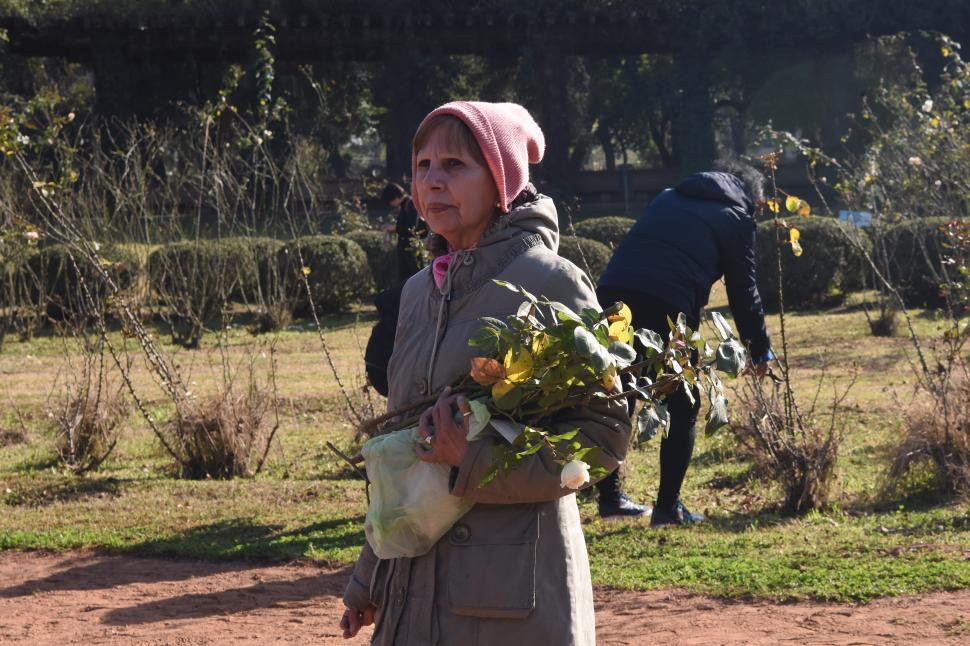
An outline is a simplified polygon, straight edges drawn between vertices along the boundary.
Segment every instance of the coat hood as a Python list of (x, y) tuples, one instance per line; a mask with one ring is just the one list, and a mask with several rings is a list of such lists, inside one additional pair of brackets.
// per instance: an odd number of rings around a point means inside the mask
[(690, 198), (717, 202), (736, 207), (749, 215), (753, 214), (755, 205), (753, 200), (748, 194), (741, 179), (732, 174), (721, 172), (701, 172), (686, 177), (674, 188), (680, 195)]
[(552, 198), (537, 193), (534, 198), (514, 208), (507, 214), (503, 214), (495, 227), (484, 235), (477, 246), (482, 247), (488, 246), (522, 234), (537, 234), (541, 237), (543, 245), (554, 253), (558, 253), (559, 237), (558, 214)]

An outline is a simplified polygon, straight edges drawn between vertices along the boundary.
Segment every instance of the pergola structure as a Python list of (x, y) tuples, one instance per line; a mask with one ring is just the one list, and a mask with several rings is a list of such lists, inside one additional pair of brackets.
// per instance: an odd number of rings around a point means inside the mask
[[(554, 135), (564, 124), (569, 98), (560, 77), (563, 56), (603, 57), (656, 51), (672, 55), (684, 80), (674, 124), (684, 168), (702, 167), (714, 156), (712, 81), (714, 66), (745, 65), (744, 74), (763, 81), (773, 71), (802, 58), (843, 51), (867, 37), (907, 30), (941, 30), (959, 40), (970, 28), (970, 3), (963, 0), (793, 0), (779, 3), (762, 0), (531, 0), (427, 0), (420, 2), (401, 0), (336, 0), (315, 6), (298, 0), (278, 0), (270, 4), (276, 31), (276, 58), (282, 63), (311, 63), (331, 61), (369, 61), (384, 65), (388, 72), (389, 119), (386, 144), (389, 176), (397, 176), (407, 169), (409, 139), (420, 116), (409, 98), (417, 61), (447, 55), (471, 54), (509, 59), (524, 55), (532, 57), (541, 88), (539, 106), (530, 106), (548, 133), (546, 172), (556, 172), (568, 158), (564, 137)], [(148, 16), (80, 10), (61, 18), (34, 22), (17, 15), (0, 16), (0, 28), (7, 30), (9, 50), (20, 55), (61, 57), (90, 64), (94, 70), (99, 112), (120, 116), (147, 114), (164, 99), (183, 98), (187, 87), (210, 88), (219, 82), (225, 64), (248, 60), (252, 51), (252, 35), (262, 12), (250, 8), (251, 13), (194, 15), (186, 10)]]

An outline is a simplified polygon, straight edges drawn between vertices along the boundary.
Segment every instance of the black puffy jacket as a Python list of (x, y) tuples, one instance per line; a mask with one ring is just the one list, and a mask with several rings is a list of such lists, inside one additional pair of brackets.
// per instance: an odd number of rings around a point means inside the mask
[(756, 225), (751, 215), (754, 206), (740, 179), (728, 173), (704, 172), (685, 177), (674, 189), (666, 189), (645, 210), (616, 250), (598, 285), (604, 287), (616, 287), (645, 293), (670, 305), (672, 309), (699, 318), (701, 309), (707, 304), (712, 285), (723, 276), (726, 282), (729, 304), (742, 340), (748, 343), (755, 363), (769, 357), (770, 341), (765, 327), (763, 306), (756, 282), (755, 267), (755, 247)]

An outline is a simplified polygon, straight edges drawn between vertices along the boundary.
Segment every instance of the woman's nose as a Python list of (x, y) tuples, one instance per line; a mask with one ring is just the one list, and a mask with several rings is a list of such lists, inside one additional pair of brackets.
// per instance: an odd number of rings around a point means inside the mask
[(444, 185), (444, 175), (443, 170), (438, 164), (431, 164), (428, 169), (424, 179), (425, 183), (429, 189), (441, 189)]

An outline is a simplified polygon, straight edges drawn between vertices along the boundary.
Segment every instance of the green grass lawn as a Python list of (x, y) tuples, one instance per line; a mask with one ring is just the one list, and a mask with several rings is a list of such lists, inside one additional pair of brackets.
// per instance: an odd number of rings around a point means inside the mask
[[(887, 495), (885, 475), (905, 412), (892, 394), (907, 402), (913, 391), (905, 338), (877, 339), (869, 336), (863, 313), (850, 309), (792, 315), (787, 321), (798, 392), (810, 400), (823, 373), (826, 379), (819, 405), (856, 370), (858, 377), (841, 424), (845, 434), (832, 509), (798, 518), (777, 514), (778, 490), (751, 476), (751, 464), (740, 455), (730, 432), (699, 439), (683, 496), (690, 508), (707, 513), (708, 521), (696, 528), (652, 530), (643, 524), (604, 522), (597, 518), (594, 497), (581, 493), (580, 504), (595, 583), (638, 589), (673, 587), (720, 595), (851, 600), (970, 586), (970, 504), (935, 495), (917, 478), (908, 489)], [(172, 466), (145, 423), (133, 412), (114, 455), (94, 474), (77, 478), (58, 467), (46, 410), (70, 374), (61, 340), (45, 336), (28, 343), (7, 342), (0, 357), (0, 432), (27, 428), (27, 440), (0, 447), (0, 549), (47, 549), (93, 548), (216, 559), (311, 559), (334, 564), (351, 563), (364, 540), (362, 522), (366, 507), (363, 485), (324, 447), (327, 440), (351, 451), (353, 424), (326, 363), (316, 331), (304, 325), (275, 336), (282, 425), (265, 471), (256, 478), (227, 481), (191, 481), (174, 479)], [(366, 308), (359, 314), (326, 319), (326, 337), (339, 371), (361, 406), (362, 350), (374, 318)], [(658, 443), (653, 441), (632, 451), (625, 466), (625, 487), (636, 500), (653, 500), (658, 478)], [(220, 356), (209, 336), (200, 350), (175, 352), (178, 361), (200, 393), (215, 390), (220, 380)], [(135, 383), (155, 415), (163, 418), (167, 410), (159, 390), (136, 361)], [(250, 343), (270, 344), (239, 327), (230, 331), (231, 358), (242, 360)], [(916, 316), (919, 332), (931, 334), (937, 324), (930, 315)], [(723, 307), (723, 296), (717, 295), (711, 304)], [(768, 328), (778, 330), (777, 317), (772, 317)]]

